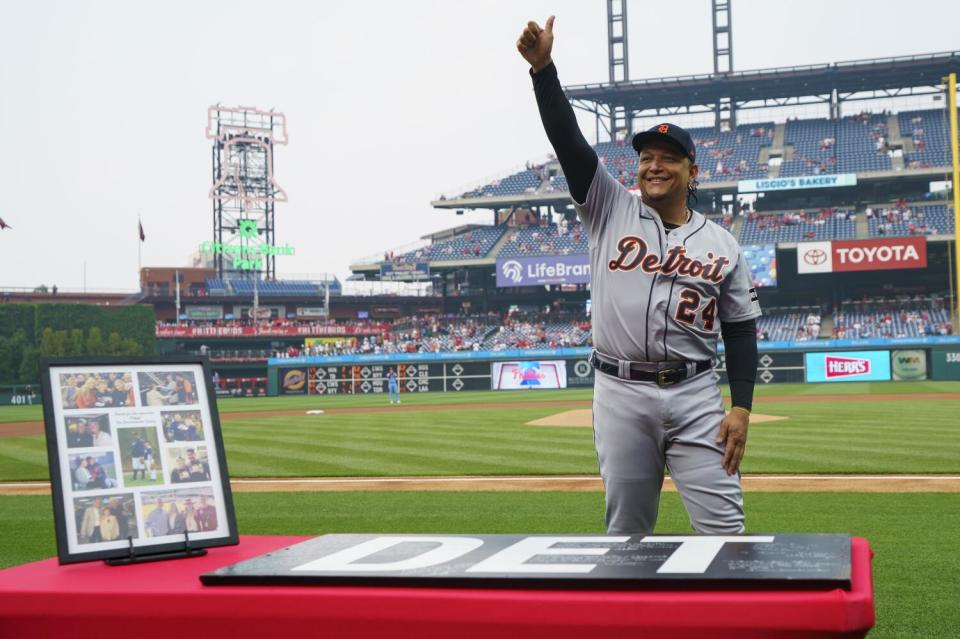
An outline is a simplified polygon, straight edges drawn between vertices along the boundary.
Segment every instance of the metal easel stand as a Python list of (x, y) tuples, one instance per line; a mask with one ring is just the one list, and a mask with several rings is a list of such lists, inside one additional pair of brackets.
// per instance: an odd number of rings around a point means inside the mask
[(207, 554), (206, 548), (199, 548), (191, 547), (188, 531), (184, 530), (184, 544), (182, 549), (144, 554), (137, 554), (136, 550), (133, 544), (133, 540), (132, 536), (128, 536), (128, 555), (123, 557), (113, 558), (104, 560), (104, 563), (111, 566), (116, 566), (150, 562), (172, 559), (199, 557)]

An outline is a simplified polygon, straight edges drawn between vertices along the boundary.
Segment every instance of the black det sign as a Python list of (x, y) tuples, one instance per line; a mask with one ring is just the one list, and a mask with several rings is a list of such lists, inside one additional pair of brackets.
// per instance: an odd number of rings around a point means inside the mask
[(319, 537), (202, 575), (200, 580), (209, 585), (287, 584), (292, 585), (381, 585), (444, 587), (563, 588), (641, 588), (672, 587), (739, 589), (752, 588), (807, 589), (814, 588), (850, 588), (850, 537), (845, 535), (677, 535), (661, 536), (431, 535), (335, 535)]

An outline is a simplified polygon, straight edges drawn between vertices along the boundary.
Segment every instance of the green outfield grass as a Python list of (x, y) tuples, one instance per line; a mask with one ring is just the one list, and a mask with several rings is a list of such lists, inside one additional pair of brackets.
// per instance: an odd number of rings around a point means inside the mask
[[(497, 407), (498, 402), (588, 398), (589, 391), (479, 393), (413, 395), (406, 405), (450, 405), (448, 410), (309, 415), (245, 416), (222, 421), (231, 477), (569, 474), (596, 473), (596, 461), (591, 428), (528, 427), (525, 423), (566, 409), (528, 405)], [(754, 412), (789, 417), (783, 421), (753, 424), (742, 469), (747, 473), (960, 473), (960, 441), (957, 418), (960, 400), (870, 400), (846, 398), (835, 401), (763, 402), (768, 394), (805, 396), (820, 393), (825, 386), (787, 385), (759, 389)], [(44, 437), (32, 436), (0, 439), (0, 482), (48, 479)], [(385, 398), (365, 397), (276, 398), (224, 401), (224, 413), (249, 411), (261, 404), (270, 404), (271, 410), (385, 405)], [(854, 390), (860, 393), (960, 391), (960, 383), (925, 383), (830, 385), (829, 390)], [(463, 402), (486, 405), (482, 408), (462, 409)]]
[[(867, 537), (875, 553), (874, 570), (878, 627), (869, 636), (884, 639), (899, 637), (948, 637), (960, 626), (960, 608), (956, 604), (956, 575), (960, 569), (960, 556), (956, 552), (956, 532), (960, 523), (960, 497), (952, 494), (865, 494), (761, 493), (746, 495), (749, 532), (835, 532)], [(495, 493), (363, 492), (359, 493), (260, 493), (235, 495), (240, 533), (245, 534), (314, 535), (337, 532), (426, 533), (507, 533), (602, 534), (603, 499), (600, 493)], [(0, 566), (4, 567), (53, 556), (55, 549), (50, 497), (0, 497), (0, 549)], [(663, 495), (657, 533), (683, 533), (690, 530), (677, 494), (669, 493)]]
[[(960, 382), (919, 381), (915, 382), (859, 382), (843, 383), (758, 385), (755, 392), (756, 397), (794, 395), (837, 395), (891, 393), (917, 393), (960, 392)], [(300, 396), (250, 398), (227, 398), (218, 400), (218, 408), (221, 413), (375, 406), (387, 405), (387, 394), (380, 395)], [(453, 393), (402, 394), (404, 405), (424, 405), (474, 403), (491, 403), (539, 401), (574, 400), (589, 401), (592, 397), (592, 388), (536, 392), (528, 391), (481, 391)], [(26, 406), (0, 406), (0, 423), (42, 420), (42, 408), (38, 405)], [(722, 385), (721, 389), (725, 396), (730, 395), (727, 387)]]

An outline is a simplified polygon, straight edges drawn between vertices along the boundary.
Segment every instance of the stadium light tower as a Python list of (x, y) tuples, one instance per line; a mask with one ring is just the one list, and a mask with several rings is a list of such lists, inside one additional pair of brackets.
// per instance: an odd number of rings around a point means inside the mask
[[(628, 47), (627, 0), (607, 0), (608, 56), (609, 84), (613, 84), (630, 82)], [(712, 8), (714, 73), (719, 76), (733, 73), (732, 27), (731, 8), (732, 0), (711, 0)], [(616, 138), (617, 132), (625, 130), (627, 134), (631, 134), (635, 112), (624, 105), (611, 102), (606, 105), (609, 119), (609, 132), (611, 140)], [(732, 128), (736, 126), (736, 117), (734, 101), (731, 97), (726, 96), (717, 100), (714, 106), (715, 116), (715, 124), (718, 129), (728, 126)], [(593, 112), (599, 117), (599, 110)]]
[[(627, 10), (627, 0), (607, 0), (608, 36), (609, 80), (611, 85), (621, 82), (626, 82), (630, 81), (628, 51)], [(632, 113), (629, 117), (623, 105), (610, 104), (610, 124), (611, 138), (615, 138), (617, 130), (625, 130), (629, 133), (632, 129)]]
[(260, 248), (275, 246), (275, 202), (287, 202), (287, 195), (274, 179), (274, 146), (288, 143), (285, 115), (272, 111), (264, 111), (251, 107), (223, 107), (219, 105), (209, 106), (206, 137), (212, 140), (213, 181), (209, 196), (213, 202), (213, 243), (216, 269), (220, 278), (229, 275), (258, 279), (262, 271), (267, 278), (276, 278), (275, 253)]
[[(712, 0), (714, 75), (731, 74), (733, 70), (731, 4), (732, 0)], [(735, 111), (731, 97), (725, 97), (718, 100), (715, 107), (716, 119), (716, 126), (718, 130), (726, 122), (731, 128), (735, 127)]]

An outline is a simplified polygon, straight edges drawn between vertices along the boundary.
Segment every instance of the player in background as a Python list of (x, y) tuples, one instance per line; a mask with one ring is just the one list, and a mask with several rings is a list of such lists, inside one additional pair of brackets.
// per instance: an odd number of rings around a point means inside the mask
[(387, 375), (389, 400), (391, 404), (400, 404), (399, 382), (395, 370), (391, 368)]

